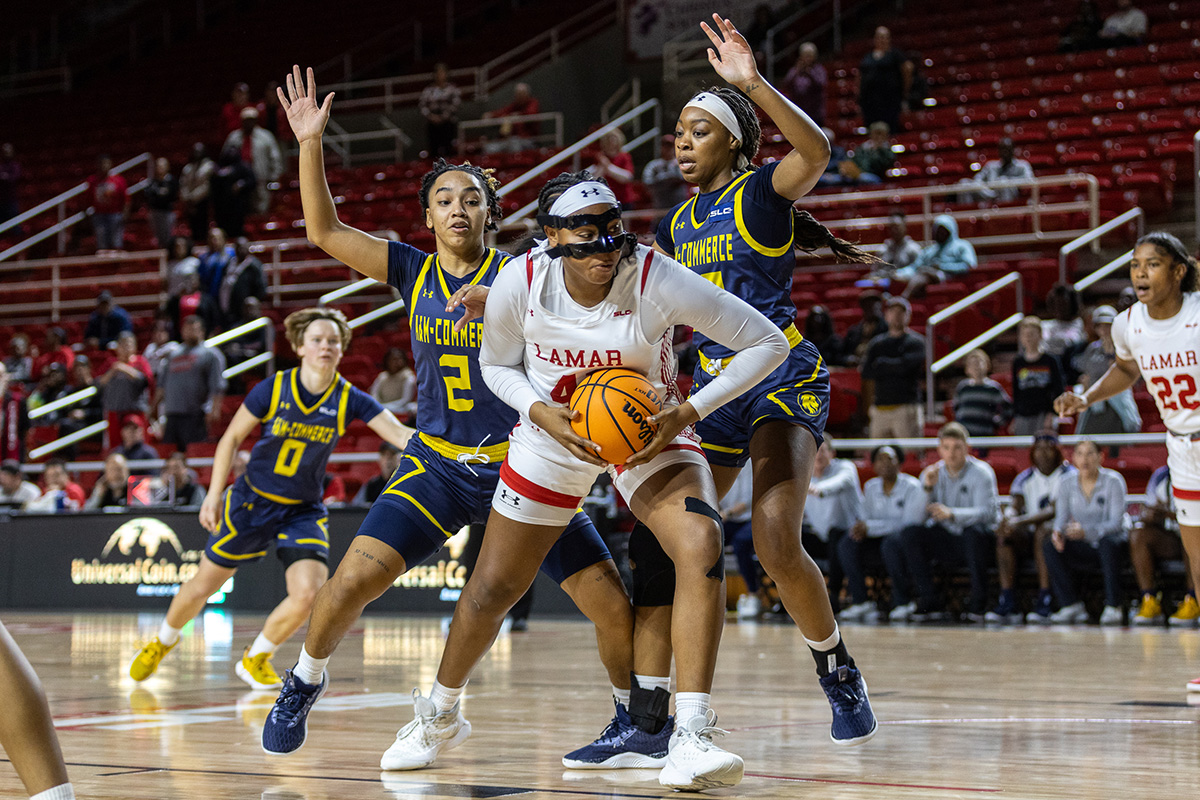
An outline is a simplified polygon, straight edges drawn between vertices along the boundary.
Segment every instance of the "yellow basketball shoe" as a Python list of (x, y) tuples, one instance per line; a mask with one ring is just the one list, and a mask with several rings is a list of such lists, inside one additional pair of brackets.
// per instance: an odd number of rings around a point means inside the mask
[(157, 636), (143, 646), (131, 664), (130, 669), (130, 677), (136, 681), (143, 681), (154, 674), (162, 660), (178, 643), (168, 646), (163, 644)]
[(1132, 624), (1136, 626), (1161, 625), (1163, 620), (1163, 610), (1161, 604), (1161, 595), (1145, 593), (1141, 600), (1137, 614), (1132, 617)]
[(1168, 620), (1168, 624), (1173, 627), (1196, 627), (1200, 618), (1200, 607), (1194, 594), (1189, 593)]
[(282, 686), (283, 682), (270, 663), (271, 653), (265, 652), (252, 656), (248, 655), (251, 648), (247, 647), (241, 660), (235, 668), (237, 675), (246, 683), (254, 689), (266, 690), (277, 689)]

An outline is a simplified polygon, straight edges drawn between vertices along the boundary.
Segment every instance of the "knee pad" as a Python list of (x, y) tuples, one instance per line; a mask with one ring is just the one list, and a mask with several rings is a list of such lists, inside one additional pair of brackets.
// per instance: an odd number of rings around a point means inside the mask
[(633, 579), (632, 596), (633, 606), (648, 607), (669, 606), (673, 604), (675, 591), (675, 566), (649, 528), (639, 521), (631, 532), (628, 549), (629, 559)]

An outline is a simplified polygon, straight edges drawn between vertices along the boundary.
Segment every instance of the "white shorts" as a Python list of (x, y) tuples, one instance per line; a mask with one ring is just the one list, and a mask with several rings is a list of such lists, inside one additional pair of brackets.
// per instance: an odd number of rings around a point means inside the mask
[(1166, 436), (1168, 455), (1167, 461), (1170, 473), (1172, 492), (1179, 524), (1192, 527), (1200, 527), (1200, 440), (1194, 440), (1189, 436), (1177, 436), (1169, 432)]
[[(583, 497), (587, 495), (603, 467), (583, 462), (571, 454), (543, 430), (524, 421), (510, 434), (508, 454), (500, 469), (500, 477), (491, 507), (506, 518), (530, 524), (554, 526), (565, 526), (578, 510)], [(634, 468), (608, 467), (615, 474), (614, 484), (628, 504), (637, 490), (648, 478), (664, 468), (681, 463), (694, 463), (707, 469), (708, 465), (694, 433), (687, 429), (648, 463)]]

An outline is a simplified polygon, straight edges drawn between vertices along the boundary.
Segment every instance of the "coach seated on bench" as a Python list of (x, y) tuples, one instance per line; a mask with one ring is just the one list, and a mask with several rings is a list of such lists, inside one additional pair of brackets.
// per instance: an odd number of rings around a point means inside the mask
[[(946, 618), (946, 602), (934, 581), (933, 566), (969, 567), (971, 587), (966, 609), (967, 616), (973, 620), (983, 620), (987, 599), (987, 570), (994, 552), (999, 503), (997, 481), (993, 470), (987, 463), (969, 455), (969, 436), (964, 426), (952, 421), (939, 429), (937, 450), (941, 459), (923, 470), (920, 480), (927, 494), (927, 518), (924, 524), (907, 527), (898, 536), (885, 538), (883, 546), (885, 564), (893, 584), (917, 595), (917, 602), (907, 617), (913, 621), (938, 621)], [(901, 619), (904, 615), (894, 613), (893, 619)]]

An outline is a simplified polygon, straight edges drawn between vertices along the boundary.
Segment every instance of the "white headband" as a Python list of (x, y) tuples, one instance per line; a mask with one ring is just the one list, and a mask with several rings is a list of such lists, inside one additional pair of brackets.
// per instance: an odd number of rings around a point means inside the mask
[[(723, 125), (727, 128), (733, 137), (740, 143), (744, 143), (744, 135), (734, 113), (726, 101), (718, 95), (707, 92), (702, 92), (693, 97), (683, 108), (695, 107), (706, 111), (712, 115)], [(749, 160), (739, 151), (736, 162), (736, 170), (743, 171), (749, 167)]]
[(596, 181), (586, 181), (570, 187), (557, 198), (550, 208), (549, 213), (554, 216), (567, 217), (577, 213), (581, 210), (590, 206), (600, 204), (605, 204), (620, 208), (620, 204), (615, 195), (609, 187)]

